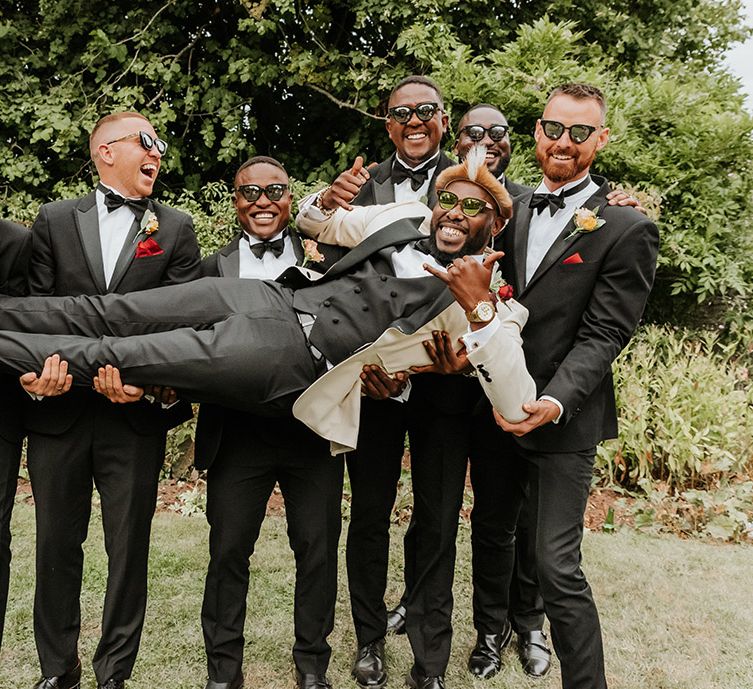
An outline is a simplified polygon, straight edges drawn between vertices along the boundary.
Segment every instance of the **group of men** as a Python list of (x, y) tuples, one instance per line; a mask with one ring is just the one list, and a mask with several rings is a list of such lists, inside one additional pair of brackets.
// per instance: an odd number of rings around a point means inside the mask
[[(507, 122), (497, 107), (483, 104), (470, 109), (459, 121), (454, 152), (465, 162), (457, 166), (439, 150), (448, 122), (440, 89), (426, 77), (412, 76), (399, 83), (389, 96), (387, 126), (396, 154), (370, 170), (358, 160), (326, 189), (301, 203), (297, 226), (319, 240), (313, 249), (289, 224), (291, 199), (286, 171), (276, 160), (259, 156), (244, 163), (235, 175), (233, 200), (241, 232), (230, 244), (201, 263), (188, 217), (149, 199), (165, 147), (148, 121), (133, 112), (105, 117), (95, 127), (89, 144), (101, 185), (85, 199), (47, 204), (33, 226), (28, 281), (30, 295), (109, 295), (82, 300), (4, 299), (0, 324), (0, 365), (28, 371), (22, 385), (4, 379), (2, 404), (25, 395), (26, 421), (10, 418), (0, 429), (5, 482), (4, 546), (22, 435), (29, 434), (28, 460), (38, 522), (35, 633), (43, 676), (34, 689), (79, 687), (81, 668), (77, 651), (82, 555), (94, 482), (100, 492), (109, 565), (101, 639), (93, 661), (99, 687), (118, 689), (131, 675), (143, 623), (149, 531), (167, 428), (185, 419), (187, 398), (202, 399), (196, 437), (197, 467), (207, 469), (210, 560), (201, 615), (208, 663), (207, 689), (241, 688), (248, 564), (274, 484), (282, 489), (296, 566), (294, 663), (300, 688), (326, 687), (334, 613), (343, 463), (324, 440), (290, 414), (290, 403), (331, 365), (335, 366), (296, 402), (295, 413), (328, 439), (342, 441), (341, 428), (329, 429), (319, 410), (322, 386), (356, 358), (365, 399), (353, 407), (350, 387), (337, 403), (357, 415), (346, 461), (353, 495), (345, 558), (358, 648), (352, 677), (364, 689), (378, 689), (388, 682), (383, 643), (388, 630), (407, 631), (415, 661), (406, 683), (422, 689), (441, 689), (450, 653), (455, 538), (469, 458), (473, 490), (473, 617), (478, 636), (467, 666), (480, 679), (495, 675), (514, 627), (525, 671), (537, 677), (547, 673), (550, 653), (543, 627), (546, 610), (566, 689), (606, 687), (598, 614), (580, 566), (580, 541), (596, 443), (617, 432), (610, 366), (639, 321), (653, 278), (659, 236), (653, 223), (618, 199), (609, 201), (606, 181), (589, 174), (593, 158), (608, 141), (603, 95), (593, 87), (569, 84), (554, 90), (535, 129), (536, 152), (544, 177), (536, 191), (516, 185), (503, 176), (511, 155)], [(408, 432), (415, 508), (405, 539), (405, 592), (399, 606), (388, 615), (385, 600), (390, 518)], [(413, 372), (381, 369), (393, 351), (384, 341), (394, 324), (424, 341)], [(489, 278), (496, 258), (516, 298), (529, 312), (520, 347), (521, 307), (514, 301), (490, 307)], [(454, 298), (469, 318), (462, 351), (445, 330), (444, 309)], [(153, 402), (141, 398), (145, 382), (175, 386), (182, 401), (174, 404), (169, 389)], [(28, 233), (3, 227), (0, 241), (11, 238), (18, 255), (28, 254)], [(0, 293), (21, 294), (26, 283), (22, 276), (0, 274)], [(97, 391), (69, 388), (95, 366)], [(13, 330), (69, 334), (63, 339), (26, 336)], [(271, 371), (260, 381), (249, 351)], [(2, 265), (21, 266), (3, 246)], [(481, 262), (485, 246), (505, 251)], [(185, 287), (135, 292), (181, 282)], [(574, 211), (592, 210), (586, 225)], [(246, 386), (265, 390), (250, 400)], [(477, 144), (486, 152), (480, 171)]]

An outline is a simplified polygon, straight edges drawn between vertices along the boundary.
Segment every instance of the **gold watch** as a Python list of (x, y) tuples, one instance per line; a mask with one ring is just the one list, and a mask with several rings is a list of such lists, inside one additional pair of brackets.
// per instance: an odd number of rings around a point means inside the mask
[(483, 300), (476, 305), (473, 310), (466, 312), (466, 316), (469, 322), (474, 323), (488, 323), (493, 320), (496, 315), (496, 312), (494, 307), (490, 301)]

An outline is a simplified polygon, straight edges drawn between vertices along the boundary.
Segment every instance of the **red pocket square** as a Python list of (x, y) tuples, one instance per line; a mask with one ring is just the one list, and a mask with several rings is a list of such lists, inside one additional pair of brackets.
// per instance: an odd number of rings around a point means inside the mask
[(138, 243), (136, 249), (135, 258), (141, 258), (159, 255), (165, 252), (153, 238), (149, 237), (148, 238)]
[(562, 265), (572, 264), (580, 264), (584, 262), (580, 254), (576, 252), (576, 253), (570, 256), (563, 260)]

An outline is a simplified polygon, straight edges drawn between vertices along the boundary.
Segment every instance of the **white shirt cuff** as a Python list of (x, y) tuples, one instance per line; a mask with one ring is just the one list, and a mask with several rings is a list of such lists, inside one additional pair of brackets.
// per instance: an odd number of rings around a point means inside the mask
[(470, 324), (468, 333), (462, 336), (463, 341), (468, 352), (478, 349), (488, 343), (500, 327), (499, 319), (495, 318), (482, 328), (474, 331), (470, 329)]

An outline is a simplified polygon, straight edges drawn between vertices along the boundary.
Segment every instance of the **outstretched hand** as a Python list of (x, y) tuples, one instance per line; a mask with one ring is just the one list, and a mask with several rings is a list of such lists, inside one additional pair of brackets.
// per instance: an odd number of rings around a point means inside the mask
[(372, 399), (381, 400), (399, 396), (405, 388), (409, 379), (409, 373), (406, 371), (400, 371), (391, 376), (378, 365), (367, 365), (363, 367), (360, 377), (362, 384), (362, 390), (364, 394)]
[(412, 373), (426, 373), (455, 374), (469, 372), (473, 368), (467, 357), (465, 346), (460, 340), (461, 345), (456, 353), (449, 334), (445, 331), (435, 331), (432, 333), (433, 339), (422, 342), (426, 351), (432, 361), (429, 365), (411, 367)]
[(68, 372), (68, 362), (61, 359), (58, 353), (46, 358), (42, 372), (38, 375), (34, 372), (28, 372), (19, 377), (19, 381), (25, 391), (34, 396), (47, 397), (59, 396), (68, 392), (72, 386), (73, 378)]
[(640, 201), (636, 198), (630, 195), (621, 189), (616, 189), (609, 192), (606, 197), (609, 205), (629, 206), (646, 215), (648, 214), (646, 208), (640, 205)]
[(337, 206), (341, 206), (347, 210), (352, 210), (350, 203), (370, 177), (368, 169), (364, 167), (364, 159), (361, 155), (357, 156), (351, 169), (343, 171), (334, 181), (331, 186), (322, 193), (322, 206), (327, 209), (333, 209)]
[(485, 257), (481, 264), (470, 256), (455, 259), (448, 267), (447, 273), (427, 264), (422, 265), (424, 269), (441, 280), (446, 284), (461, 307), (466, 311), (472, 311), (480, 301), (489, 300), (490, 284), (495, 263), (505, 255), (502, 251), (496, 251)]
[(127, 384), (123, 385), (119, 370), (108, 363), (106, 366), (98, 368), (98, 375), (93, 380), (93, 388), (113, 403), (130, 403), (138, 401), (143, 397), (145, 392), (144, 388)]

